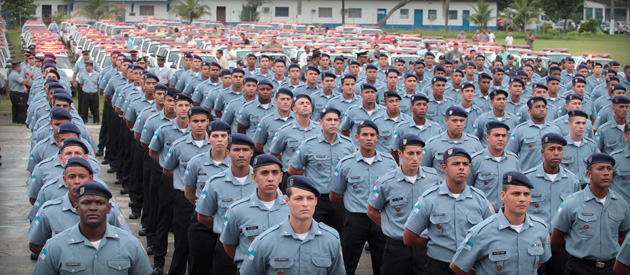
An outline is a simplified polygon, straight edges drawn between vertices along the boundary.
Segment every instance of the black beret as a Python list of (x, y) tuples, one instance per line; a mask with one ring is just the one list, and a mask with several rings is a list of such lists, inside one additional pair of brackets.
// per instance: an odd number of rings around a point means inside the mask
[(60, 152), (65, 148), (69, 146), (78, 146), (82, 148), (84, 152), (84, 154), (88, 154), (89, 153), (89, 149), (88, 148), (82, 140), (78, 138), (71, 137), (64, 140), (61, 147), (60, 146), (59, 152)]
[(357, 127), (357, 128), (362, 127), (370, 127), (377, 131), (377, 135), (378, 133), (378, 127), (375, 123), (370, 120), (365, 119), (367, 120), (362, 120)]
[(420, 64), (424, 66), (422, 67), (426, 67), (426, 64), (421, 60), (419, 60), (415, 62), (414, 65), (414, 66), (416, 65), (420, 65)]
[(179, 93), (174, 97), (175, 101), (176, 102), (182, 100), (188, 101), (191, 105), (193, 102), (191, 98), (191, 97), (183, 93)]
[(252, 57), (256, 58), (257, 60), (257, 56), (253, 53), (248, 53), (247, 56), (247, 58)]
[(403, 59), (401, 58), (396, 58), (394, 63), (399, 63), (399, 62), (404, 64), (405, 63), (407, 62)]
[(464, 71), (458, 68), (456, 68), (452, 70), (452, 74), (456, 73), (460, 73), (463, 77), (465, 75)]
[(370, 69), (374, 70), (378, 70), (378, 68), (373, 64), (367, 64), (365, 69), (367, 70)]
[(446, 83), (447, 82), (446, 78), (445, 78), (441, 76), (434, 76), (432, 79), (432, 84), (436, 83), (437, 82), (442, 82)]
[(431, 51), (427, 51), (425, 54), (425, 59), (427, 56), (431, 56), (435, 57), (435, 56)]
[(152, 73), (148, 73), (144, 75), (144, 80), (151, 78), (159, 82), (159, 78), (154, 74)]
[(189, 109), (187, 113), (189, 118), (195, 115), (203, 114), (207, 116), (211, 114), (210, 113), (206, 108), (198, 106), (194, 106)]
[(609, 62), (609, 65), (612, 66), (620, 66), (620, 63), (616, 61), (612, 60), (614, 61)]
[(318, 66), (310, 65), (308, 66), (306, 71), (312, 71), (317, 72), (318, 75), (320, 72), (318, 68), (316, 67)]
[(444, 61), (444, 65), (445, 64), (453, 65), (453, 61), (449, 60), (450, 59), (445, 59)]
[(494, 74), (495, 73), (500, 72), (504, 73), (506, 71), (502, 68), (500, 67), (496, 67), (492, 69), (492, 73)]
[(471, 159), (471, 157), (469, 153), (464, 149), (457, 147), (453, 147), (451, 148), (446, 150), (443, 154), (443, 161), (445, 161), (449, 158), (453, 156), (463, 156), (467, 158), (468, 158), (469, 162)]
[(474, 62), (468, 61), (470, 62), (466, 62), (466, 67), (471, 66), (475, 68), (476, 68), (476, 64)]
[[(51, 82), (48, 87), (49, 91), (51, 89), (61, 89), (63, 90), (66, 95), (68, 93), (66, 92), (64, 87), (61, 83), (57, 82)], [(53, 78), (49, 78), (49, 80), (56, 80)]]
[(285, 60), (281, 58), (277, 58), (274, 60), (274, 64), (277, 63), (279, 63), (286, 64)]
[(80, 185), (75, 189), (77, 198), (79, 198), (84, 195), (95, 195), (105, 197), (108, 199), (112, 199), (112, 195), (105, 185), (102, 184), (94, 181), (89, 181), (91, 182), (87, 182)]
[(630, 101), (627, 97), (623, 96), (615, 96), (612, 100), (613, 105), (616, 104), (629, 104), (630, 102)]
[(273, 85), (269, 80), (265, 79), (261, 79), (260, 81), (259, 79), (257, 86), (259, 87), (263, 85), (266, 85), (273, 89)]
[[(210, 67), (211, 66), (210, 62), (206, 61), (202, 61), (201, 64), (202, 68), (204, 66)], [(219, 67), (220, 69), (220, 66)]]
[(252, 139), (246, 135), (238, 133), (234, 133), (229, 136), (228, 141), (229, 144), (248, 145), (249, 146), (254, 147), (255, 145)]
[(344, 80), (348, 79), (352, 79), (356, 81), (356, 77), (354, 75), (350, 74), (346, 74), (342, 76), (341, 80), (342, 84)]
[(125, 57), (125, 58), (122, 59), (121, 63), (128, 63), (133, 64), (133, 61), (130, 59)]
[(324, 71), (322, 74), (322, 79), (329, 77), (334, 78), (332, 79), (336, 79), (336, 75), (333, 73), (328, 71)]
[(515, 83), (515, 82), (519, 83), (523, 86), (525, 86), (525, 83), (520, 79), (516, 77), (515, 77), (511, 79), (510, 80), (510, 84)]
[(398, 143), (399, 147), (404, 146), (410, 146), (410, 145), (423, 147), (426, 145), (424, 141), (419, 137), (417, 135), (411, 134), (405, 134), (399, 139)]
[(256, 156), (253, 162), (253, 166), (254, 168), (275, 164), (279, 166), (282, 169), (283, 166), (281, 161), (276, 157), (268, 154), (261, 154), (257, 156)]
[(536, 96), (531, 98), (527, 101), (527, 105), (529, 108), (533, 108), (532, 107), (536, 102), (540, 101), (545, 103), (545, 107), (547, 104), (547, 102), (545, 98)]
[(527, 177), (522, 174), (522, 173), (515, 171), (509, 171), (511, 172), (506, 172), (503, 176), (503, 182), (501, 182), (505, 185), (512, 185), (525, 186), (531, 189), (533, 189), (534, 188), (532, 184)]
[(360, 66), (360, 63), (359, 62), (355, 60), (351, 60), (349, 63), (349, 66), (355, 65)]
[(73, 100), (71, 96), (62, 88), (55, 89), (55, 90), (52, 98), (56, 101), (64, 101), (69, 103), (73, 103)]
[(207, 125), (206, 132), (207, 133), (209, 134), (214, 131), (218, 131), (231, 132), (231, 126), (225, 122), (221, 120), (216, 120), (211, 122)]
[(337, 56), (334, 58), (334, 62), (339, 61), (345, 61), (344, 57), (342, 56)]
[(289, 65), (288, 68), (289, 70), (293, 68), (301, 69), (299, 68), (301, 67), (297, 64), (293, 63)]
[(232, 71), (229, 69), (223, 69), (222, 71), (221, 69), (220, 76), (231, 75)]
[(132, 65), (128, 67), (128, 69), (131, 68), (129, 69), (135, 70), (139, 70), (144, 71), (144, 67), (143, 67), (139, 65)]
[(405, 79), (412, 78), (412, 77), (416, 79), (417, 81), (417, 76), (414, 74), (406, 74), (405, 77)]
[(258, 84), (258, 80), (256, 78), (252, 77), (245, 77), (243, 81), (243, 84), (250, 82), (256, 84)]
[(509, 131), (510, 129), (510, 127), (506, 124), (500, 121), (496, 120), (491, 120), (486, 123), (486, 130), (489, 130), (499, 128), (504, 128)]
[(76, 133), (74, 134), (80, 135), (81, 133), (80, 129), (76, 125), (71, 122), (65, 122), (61, 124), (60, 124), (57, 129), (57, 134)]
[(578, 116), (586, 118), (588, 118), (588, 114), (581, 110), (577, 109), (573, 110), (568, 111), (568, 116), (570, 117), (574, 117)]
[(464, 109), (461, 108), (456, 106), (451, 106), (453, 107), (449, 107), (446, 111), (446, 117), (455, 116), (457, 116), (467, 118), (468, 114), (467, 113)]
[(384, 94), (384, 98), (395, 97), (396, 97), (400, 100), (402, 99), (401, 96), (397, 93), (393, 91), (386, 91)]
[(297, 94), (299, 95), (295, 96), (294, 101), (295, 102), (300, 99), (303, 98), (309, 99), (308, 100), (311, 104), (312, 102), (312, 100), (310, 96), (306, 94)]
[(168, 88), (166, 93), (165, 96), (169, 96), (175, 98), (176, 98), (177, 94), (178, 94), (178, 90), (174, 88)]
[(507, 98), (509, 95), (507, 91), (500, 89), (496, 89), (496, 90), (491, 91), (489, 95), (490, 99), (495, 99), (493, 98), (499, 94), (502, 94)]
[(91, 166), (88, 161), (80, 157), (75, 156), (68, 159), (66, 163), (65, 168), (72, 167), (82, 167), (86, 169), (89, 173), (91, 175), (93, 175), (93, 170)]
[(614, 166), (616, 162), (615, 161), (610, 155), (603, 153), (595, 153), (588, 157), (587, 162), (587, 167), (589, 167), (593, 164), (600, 163), (608, 163), (613, 165)]
[(411, 97), (411, 101), (412, 103), (418, 101), (426, 101), (428, 104), (429, 100), (428, 97), (422, 94), (413, 94)]
[(478, 58), (483, 58), (485, 60), (486, 59), (485, 55), (481, 54), (477, 54), (475, 58), (475, 59)]
[(233, 68), (231, 74), (239, 73), (244, 75), (245, 74), (244, 70), (243, 70), (239, 68)]
[(292, 98), (294, 97), (294, 96), (293, 92), (289, 89), (284, 87), (282, 87), (277, 90), (277, 94), (283, 94), (288, 96)]
[(439, 71), (446, 72), (445, 68), (440, 65), (436, 65), (434, 68), (434, 69), (437, 73)]
[(361, 84), (361, 91), (363, 91), (367, 89), (371, 89), (372, 90), (377, 91), (376, 87), (373, 85), (366, 82), (366, 83)]
[(584, 79), (575, 77), (572, 79), (572, 83), (575, 84), (579, 83), (586, 84), (586, 81)]
[(56, 120), (72, 120), (72, 115), (66, 109), (59, 107), (55, 107), (50, 110), (50, 115), (51, 119)]
[(160, 60), (165, 60), (165, 57), (163, 56), (158, 56), (157, 58), (158, 62)]
[(564, 147), (567, 143), (566, 139), (564, 138), (560, 135), (553, 133), (547, 133), (541, 137), (541, 144), (543, 145), (549, 143), (560, 144)]
[(624, 86), (620, 84), (615, 84), (617, 85), (614, 85), (612, 90), (614, 91), (617, 90), (621, 90), (626, 91), (626, 88)]
[(315, 184), (310, 178), (304, 176), (298, 175), (292, 175), (294, 176), (290, 176), (287, 180), (287, 188), (297, 188), (305, 190), (314, 193), (316, 197), (320, 197), (320, 193)]
[(532, 88), (534, 89), (538, 89), (536, 88), (541, 89), (548, 90), (548, 88), (545, 84), (539, 83), (535, 83)]
[(492, 76), (486, 73), (481, 73), (479, 76), (479, 80), (483, 79), (487, 79), (492, 80)]
[(198, 55), (194, 54), (192, 58), (195, 59), (197, 59), (203, 61), (203, 59)]
[(527, 72), (526, 72), (523, 70), (519, 70), (516, 72), (516, 76), (528, 76)]
[(578, 100), (583, 101), (582, 97), (576, 94), (570, 94), (566, 96), (565, 99), (566, 102), (570, 102), (569, 101), (577, 99)]
[(551, 73), (553, 71), (562, 71), (562, 69), (558, 66), (554, 66), (549, 68), (549, 73)]
[(461, 84), (461, 88), (462, 92), (463, 90), (468, 88), (472, 88), (474, 89), (475, 87), (473, 83), (471, 82), (465, 82)]
[(555, 81), (560, 82), (560, 79), (557, 77), (553, 75), (548, 75), (547, 78), (547, 83), (551, 81)]
[(386, 58), (389, 56), (385, 53), (381, 52), (378, 57), (380, 58), (381, 57), (386, 57)]
[(334, 113), (338, 115), (339, 116), (341, 116), (341, 112), (338, 110), (334, 108), (325, 108), (321, 110), (320, 115), (320, 119), (323, 119), (324, 116), (329, 113)]
[(166, 85), (162, 84), (156, 84), (154, 88), (154, 90), (157, 90), (155, 91), (160, 90), (167, 91), (168, 89), (168, 87)]

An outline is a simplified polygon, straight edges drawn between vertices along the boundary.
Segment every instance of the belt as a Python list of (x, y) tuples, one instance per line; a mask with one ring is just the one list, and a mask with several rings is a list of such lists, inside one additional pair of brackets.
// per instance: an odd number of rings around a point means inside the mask
[(405, 245), (403, 240), (399, 240), (388, 237), (387, 238), (387, 243), (394, 245), (400, 246), (404, 246)]
[(609, 260), (603, 261), (597, 261), (579, 258), (572, 256), (569, 257), (573, 258), (576, 262), (580, 262), (593, 267), (601, 269), (606, 268), (612, 266), (616, 262), (615, 258)]
[(427, 257), (430, 264), (443, 268), (450, 268), (450, 263), (444, 262), (434, 259), (430, 257)]

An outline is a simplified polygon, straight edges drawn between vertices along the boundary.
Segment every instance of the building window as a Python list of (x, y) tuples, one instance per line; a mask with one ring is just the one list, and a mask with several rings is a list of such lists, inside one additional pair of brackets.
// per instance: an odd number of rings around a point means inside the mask
[(361, 12), (361, 8), (349, 8), (348, 11), (348, 18), (361, 18), (362, 16)]
[(437, 11), (435, 10), (428, 10), (428, 19), (431, 20), (436, 20), (437, 18)]
[(276, 7), (275, 10), (275, 16), (278, 17), (289, 17), (289, 8), (287, 7)]
[(319, 14), (318, 12), (320, 18), (332, 18), (332, 8), (321, 8), (320, 6), (319, 10)]
[(154, 16), (154, 6), (140, 6), (140, 16)]
[(65, 14), (63, 15), (67, 14), (68, 9), (68, 5), (58, 5), (57, 13), (58, 12), (60, 14)]
[(42, 5), (42, 16), (49, 15), (53, 14), (52, 13), (52, 6), (50, 5)]
[(458, 19), (457, 15), (457, 11), (455, 10), (450, 10), (449, 13), (449, 20), (456, 20)]
[(409, 9), (400, 9), (400, 19), (409, 19)]

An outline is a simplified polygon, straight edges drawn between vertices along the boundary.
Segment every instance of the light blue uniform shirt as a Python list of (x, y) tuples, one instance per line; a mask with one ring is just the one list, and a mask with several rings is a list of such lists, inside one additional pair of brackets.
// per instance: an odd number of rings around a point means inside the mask
[(575, 193), (561, 204), (552, 222), (554, 228), (568, 234), (565, 237), (565, 242), (566, 251), (572, 256), (593, 261), (606, 261), (615, 258), (620, 248), (619, 241), (619, 232), (625, 231), (630, 228), (630, 211), (628, 211), (629, 205), (619, 194), (612, 190), (607, 194), (605, 203), (604, 205), (594, 196), (589, 187)]
[(381, 227), (384, 235), (397, 240), (403, 240), (404, 225), (410, 213), (412, 212), (415, 201), (427, 190), (440, 183), (435, 169), (421, 166), (413, 182), (403, 173), (401, 168), (399, 167), (390, 171), (378, 179), (375, 184), (368, 199), (368, 204), (374, 208), (381, 211)]
[[(63, 165), (59, 159), (57, 154), (49, 157), (45, 159), (41, 162), (36, 165), (31, 176), (30, 181), (27, 188), (27, 196), (30, 198), (37, 198), (39, 192), (43, 185), (53, 180), (58, 176), (63, 175), (64, 169)], [(88, 160), (93, 171), (95, 179), (100, 177), (100, 164), (98, 160), (94, 157), (92, 155), (88, 155)]]
[(603, 153), (609, 154), (626, 146), (626, 142), (624, 138), (624, 133), (615, 120), (610, 120), (599, 127), (597, 132), (595, 135), (595, 140), (599, 149)]
[(622, 263), (627, 266), (630, 266), (630, 245), (628, 244), (630, 241), (630, 235), (627, 235), (627, 236), (624, 241), (620, 248), (619, 252), (617, 256), (617, 261)]
[(471, 110), (467, 110), (463, 107), (462, 103), (460, 101), (460, 103), (456, 105), (456, 106), (465, 110), (466, 110), (468, 116), (467, 117), (466, 119), (464, 132), (474, 135), (478, 134), (477, 133), (476, 125), (475, 123), (478, 117), (479, 117), (484, 113), (482, 109), (478, 107), (473, 104), (470, 109)]
[(140, 141), (144, 144), (149, 145), (155, 133), (161, 125), (171, 121), (166, 117), (164, 113), (165, 109), (150, 116), (146, 121), (146, 122), (142, 129), (141, 137)]
[(297, 86), (293, 91), (294, 96), (296, 96), (302, 94), (311, 95), (317, 92), (322, 90), (324, 88), (320, 85), (322, 84), (316, 84), (315, 87), (311, 88), (307, 83), (303, 83), (303, 84)]
[(83, 92), (87, 93), (88, 94), (94, 94), (98, 92), (98, 81), (100, 77), (100, 75), (96, 72), (92, 72), (91, 74), (86, 72), (84, 72), (79, 75), (78, 82), (82, 84), (83, 86)]
[(422, 159), (420, 165), (435, 168), (441, 181), (445, 181), (446, 176), (441, 167), (443, 160), (443, 154), (446, 150), (454, 147), (458, 147), (466, 150), (469, 154), (473, 154), (484, 149), (478, 139), (474, 136), (463, 132), (462, 135), (458, 141), (453, 141), (451, 137), (448, 135), (448, 131), (444, 131), (441, 135), (434, 137), (428, 141), (423, 149), (424, 150)]
[(257, 186), (252, 180), (251, 175), (254, 168), (250, 167), (247, 177), (244, 183), (240, 183), (234, 176), (231, 169), (227, 169), (220, 173), (208, 179), (202, 192), (197, 201), (195, 211), (200, 214), (206, 216), (213, 216), (213, 232), (216, 234), (222, 234), (225, 219), (225, 215), (230, 205), (231, 205), (242, 198), (247, 196), (256, 190)]
[[(237, 92), (234, 91), (233, 87), (229, 87), (217, 93), (216, 99), (214, 103), (213, 109), (215, 110), (224, 111), (228, 103), (237, 98), (242, 97), (243, 97), (243, 91)], [(207, 108), (207, 104), (203, 106)]]
[(191, 69), (182, 73), (177, 80), (177, 84), (173, 86), (179, 91), (183, 91), (185, 87), (193, 77), (201, 77), (201, 71), (197, 72), (195, 72)]
[[(216, 109), (214, 107), (219, 94), (231, 88), (231, 87), (224, 88), (222, 84), (212, 88), (207, 88), (208, 90), (204, 92), (203, 98), (201, 102), (200, 106), (205, 108), (211, 111)], [(203, 87), (207, 87), (206, 86), (202, 84), (202, 87), (200, 87), (200, 89), (204, 89)], [(193, 98), (195, 94), (193, 92)], [(195, 103), (194, 99), (193, 100)]]
[(472, 186), (483, 192), (488, 200), (492, 203), (494, 209), (499, 210), (503, 203), (500, 198), (500, 193), (502, 189), (502, 178), (505, 173), (511, 171), (518, 171), (520, 166), (518, 158), (514, 153), (505, 150), (499, 161), (494, 157), (486, 147), (484, 150), (471, 155), (472, 160), (468, 177), (466, 181), (468, 185)]
[(376, 104), (370, 114), (364, 107), (363, 104), (360, 104), (349, 107), (344, 116), (339, 128), (343, 131), (349, 131), (350, 135), (349, 136), (353, 143), (356, 148), (359, 148), (359, 144), (355, 137), (357, 134), (357, 129), (360, 124), (363, 120), (373, 120), (377, 117), (382, 115), (386, 115), (386, 109), (380, 105)]
[[(547, 114), (545, 120), (551, 121), (555, 120), (561, 116), (557, 109), (552, 105), (547, 105), (546, 110), (547, 108)], [(530, 116), (528, 112), (529, 109), (527, 105), (523, 106), (522, 106), (520, 110), (516, 115), (520, 119), (520, 123), (526, 122), (526, 121), (530, 120)]]
[[(46, 182), (41, 188), (40, 192), (38, 193), (36, 202), (33, 205), (29, 214), (28, 213), (28, 218), (31, 222), (33, 220), (39, 210), (41, 205), (42, 205), (47, 201), (59, 198), (67, 194), (68, 190), (63, 178), (63, 174), (57, 174), (59, 175), (55, 178)], [(107, 184), (98, 178), (94, 178), (94, 181), (100, 183), (107, 188)]]
[(580, 145), (578, 146), (570, 136), (566, 137), (567, 145), (564, 146), (563, 151), (562, 166), (566, 169), (573, 172), (578, 179), (579, 183), (583, 186), (586, 184), (590, 183), (590, 179), (586, 176), (587, 166), (587, 161), (589, 156), (599, 151), (594, 141), (586, 137), (583, 137)]
[(193, 139), (192, 134), (189, 133), (184, 136), (176, 140), (172, 145), (165, 159), (164, 165), (161, 166), (165, 169), (174, 171), (173, 176), (173, 185), (176, 190), (184, 191), (185, 182), (184, 179), (186, 168), (190, 159), (196, 155), (210, 150), (211, 146), (208, 142), (206, 136), (202, 139), (202, 143), (199, 148)]
[(290, 123), (295, 120), (295, 113), (290, 112), (286, 118), (282, 118), (280, 114), (276, 111), (261, 118), (253, 138), (254, 142), (259, 143), (264, 145), (263, 153), (269, 153), (272, 140), (277, 132), (281, 127)]
[(331, 95), (325, 95), (323, 91), (323, 90), (314, 93), (310, 95), (312, 103), (312, 107), (313, 113), (312, 111), (311, 119), (315, 121), (318, 121), (320, 117), (321, 110), (325, 108), (330, 100), (338, 95), (340, 95), (338, 92), (332, 91)]
[(174, 72), (172, 77), (169, 82), (170, 85), (174, 87), (178, 83), (179, 79), (183, 73), (187, 71), (182, 68)]
[(284, 221), (289, 214), (289, 208), (286, 204), (283, 195), (279, 191), (272, 207), (269, 209), (258, 199), (257, 188), (251, 195), (239, 200), (230, 206), (225, 216), (224, 228), (220, 238), (221, 243), (229, 245), (237, 245), (234, 261), (239, 268), (246, 257), (247, 251), (254, 239), (268, 229)]
[(610, 155), (615, 159), (616, 162), (613, 168), (614, 172), (614, 176), (610, 188), (619, 194), (626, 202), (630, 200), (630, 150), (627, 146), (622, 150), (617, 150)]
[(541, 219), (533, 215), (526, 215), (524, 223), (520, 233), (513, 229), (501, 209), (497, 214), (492, 216), (469, 230), (468, 234), (462, 243), (458, 244), (457, 251), (451, 262), (465, 272), (475, 269), (475, 274), (537, 274), (538, 265), (547, 262), (551, 256), (551, 249), (548, 225)]
[(169, 155), (170, 150), (175, 141), (184, 136), (190, 133), (190, 125), (182, 132), (177, 123), (177, 119), (173, 119), (172, 121), (162, 124), (156, 131), (149, 145), (149, 149), (155, 151), (159, 153), (159, 163), (161, 167), (165, 167), (167, 160), (170, 156)]
[[(347, 111), (351, 106), (358, 105), (362, 104), (362, 99), (359, 95), (354, 95), (352, 99), (348, 100), (344, 98), (342, 94), (337, 94), (332, 97), (328, 102), (326, 107), (329, 108), (334, 108), (340, 111), (341, 113), (341, 117), (342, 119), (345, 115)], [(320, 116), (318, 116), (314, 119), (318, 120)]]
[(403, 113), (399, 113), (399, 116), (395, 120), (389, 117), (390, 116), (385, 112), (372, 120), (377, 126), (379, 130), (378, 133), (378, 142), (376, 146), (376, 150), (386, 154), (390, 153), (390, 147), (393, 137), (396, 132), (397, 125), (405, 123), (409, 123), (412, 119), (411, 117)]
[(135, 123), (136, 121), (140, 116), (141, 111), (146, 108), (155, 105), (155, 100), (150, 100), (152, 101), (147, 100), (147, 99), (144, 94), (142, 94), (137, 98), (130, 103), (125, 112), (125, 117), (128, 121), (133, 122)]
[(313, 220), (310, 230), (304, 240), (300, 239), (294, 231), (287, 217), (283, 222), (269, 229), (258, 236), (247, 250), (240, 272), (242, 274), (260, 274), (275, 275), (283, 272), (287, 274), (325, 274), (346, 275), (341, 252), (340, 238), (336, 230), (324, 224)]
[(368, 199), (376, 183), (377, 179), (388, 172), (396, 169), (397, 165), (392, 156), (388, 153), (383, 154), (377, 151), (371, 164), (367, 162), (361, 151), (357, 151), (339, 161), (328, 186), (329, 190), (338, 194), (344, 196), (343, 202), (345, 207), (349, 212), (367, 214), (367, 209)]
[(228, 103), (226, 107), (222, 111), (222, 115), (221, 120), (222, 120), (231, 126), (231, 132), (236, 134), (238, 127), (238, 121), (237, 123), (238, 114), (244, 104), (248, 102), (243, 96), (241, 96), (234, 99)]
[[(569, 119), (568, 114), (559, 117), (552, 122), (560, 129), (560, 133), (567, 141), (572, 138), (570, 136), (570, 131), (571, 131), (568, 125)], [(591, 140), (593, 139), (593, 126), (592, 122), (588, 119), (586, 121), (586, 125), (585, 132), (582, 134), (586, 137)]]
[(296, 170), (304, 170), (304, 176), (308, 177), (314, 181), (318, 189), (321, 194), (329, 194), (328, 186), (330, 182), (336, 166), (340, 159), (354, 152), (354, 146), (349, 138), (339, 134), (336, 135), (335, 141), (331, 144), (325, 139), (322, 132), (314, 136), (307, 138), (298, 148), (295, 154), (289, 162)]
[(476, 131), (473, 133), (480, 141), (483, 147), (488, 147), (488, 142), (486, 138), (487, 130), (487, 123), (490, 121), (500, 121), (511, 127), (507, 134), (509, 135), (519, 123), (517, 117), (513, 114), (505, 112), (501, 120), (499, 120), (492, 110), (485, 113), (481, 114), (473, 124), (473, 129)]
[(444, 262), (449, 262), (453, 257), (457, 249), (461, 244), (466, 236), (469, 229), (480, 223), (485, 219), (494, 214), (494, 210), (490, 202), (487, 200), (482, 191), (470, 186), (465, 186), (463, 192), (456, 198), (450, 191), (446, 183), (442, 183), (427, 190), (419, 197), (405, 224), (406, 228), (418, 235), (421, 235), (423, 231), (427, 230), (429, 240), (427, 244), (427, 256), (433, 259)]
[(158, 84), (168, 85), (170, 80), (173, 78), (173, 72), (169, 69), (171, 68), (157, 66), (151, 69), (151, 72), (156, 75), (159, 79)]
[[(82, 58), (80, 58), (75, 64), (72, 70), (76, 74), (78, 73), (83, 74), (86, 72), (85, 65), (85, 60)], [(93, 61), (93, 71), (95, 72), (99, 72), (102, 70), (101, 69), (98, 63), (94, 62), (91, 58), (89, 60)]]
[(451, 98), (444, 96), (440, 102), (436, 101), (434, 97), (433, 92), (426, 94), (429, 100), (428, 105), (428, 110), (426, 114), (427, 119), (436, 122), (445, 130), (445, 126), (446, 110), (456, 104)]
[(193, 94), (196, 88), (200, 83), (206, 81), (202, 78), (201, 74), (199, 77), (191, 77), (189, 81), (186, 84), (183, 90), (182, 89), (182, 93), (186, 94), (192, 97)]
[(149, 117), (159, 112), (160, 112), (157, 108), (157, 104), (153, 104), (141, 110), (134, 124), (133, 131), (133, 132), (141, 135), (144, 127)]
[(20, 76), (20, 73), (16, 71), (12, 70), (8, 77), (9, 81), (9, 86), (10, 92), (14, 92), (25, 93), (24, 89), (24, 85), (20, 84), (25, 80)]
[[(205, 96), (212, 90), (222, 88), (222, 82), (220, 79), (216, 82), (218, 83), (213, 83), (211, 78), (208, 79), (200, 83), (195, 87), (194, 88), (192, 95), (193, 102), (201, 104), (203, 101)], [(215, 96), (212, 100), (212, 104), (214, 104), (214, 100), (217, 98)]]
[(305, 140), (322, 132), (320, 124), (314, 121), (310, 121), (308, 127), (304, 128), (295, 120), (283, 126), (278, 129), (273, 138), (269, 149), (271, 153), (277, 154), (282, 156), (283, 167), (283, 171), (287, 173), (291, 159), (298, 149), (300, 145)]
[[(27, 171), (32, 172), (36, 165), (47, 158), (53, 156), (58, 156), (59, 150), (60, 149), (54, 136), (51, 135), (36, 144), (31, 151), (27, 168)], [(91, 144), (86, 139), (81, 138), (82, 142), (87, 145)], [(91, 146), (87, 146), (90, 155), (93, 151)]]
[(68, 274), (77, 273), (100, 274), (148, 274), (152, 272), (151, 262), (145, 250), (139, 240), (130, 233), (115, 227), (108, 225), (97, 250), (92, 244), (80, 231), (79, 226), (75, 225), (50, 240), (44, 247), (38, 258), (34, 274)]
[(548, 133), (559, 133), (560, 131), (556, 125), (549, 122), (545, 121), (543, 125), (536, 125), (531, 119), (528, 121), (520, 124), (513, 130), (505, 148), (507, 150), (511, 151), (519, 157), (521, 171), (525, 171), (530, 169), (541, 163), (543, 159), (541, 152), (542, 148), (541, 139), (542, 136)]
[(195, 188), (196, 196), (198, 199), (205, 186), (207, 180), (211, 177), (229, 168), (232, 160), (227, 156), (223, 161), (217, 163), (213, 161), (210, 155), (211, 153), (211, 149), (206, 152), (193, 156), (188, 163), (184, 176), (184, 185), (190, 187)]
[(246, 132), (247, 136), (253, 139), (259, 124), (262, 118), (277, 111), (276, 105), (272, 100), (268, 103), (266, 107), (261, 104), (259, 100), (254, 100), (244, 104), (240, 110), (236, 118), (237, 123), (247, 127)]
[(412, 134), (416, 135), (426, 142), (430, 139), (442, 133), (443, 132), (440, 125), (436, 122), (426, 119), (424, 125), (420, 126), (416, 124), (412, 117), (410, 120), (405, 122), (401, 122), (396, 125), (396, 130), (392, 136), (390, 146), (392, 150), (396, 151), (400, 148), (398, 146), (400, 137), (404, 136), (406, 134)]
[[(555, 179), (551, 180), (545, 172), (542, 163), (523, 173), (530, 181), (534, 187), (531, 191), (530, 208), (529, 206), (528, 213), (536, 216), (544, 220), (547, 224), (551, 224), (552, 219), (556, 215), (558, 207), (572, 194), (580, 190), (579, 182), (577, 178), (574, 174), (560, 166), (559, 171)], [(549, 232), (551, 235), (551, 227)]]
[(506, 99), (506, 106), (504, 112), (509, 113), (516, 115), (518, 120), (520, 121), (520, 117), (517, 115), (520, 114), (520, 111), (523, 106), (527, 106), (526, 101), (523, 97), (520, 97), (519, 101), (515, 103), (515, 102), (512, 101), (511, 97), (508, 96)]

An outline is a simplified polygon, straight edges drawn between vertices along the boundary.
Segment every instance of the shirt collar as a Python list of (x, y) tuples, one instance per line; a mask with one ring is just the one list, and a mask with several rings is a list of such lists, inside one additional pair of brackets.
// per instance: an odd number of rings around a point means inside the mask
[[(325, 138), (323, 135), (323, 132), (319, 132), (317, 136), (317, 138), (320, 143), (323, 142), (329, 143)], [(341, 142), (338, 132), (334, 142), (330, 145), (334, 145), (333, 146)]]
[(268, 209), (262, 202), (258, 197), (258, 193), (257, 192), (258, 188), (256, 188), (256, 190), (249, 196), (249, 200), (250, 202), (249, 207), (258, 207), (260, 210), (265, 211), (270, 211), (268, 212), (279, 210), (281, 206), (285, 204), (284, 195), (279, 191), (277, 192), (277, 196), (275, 200), (274, 199), (275, 202), (271, 209)]
[[(455, 197), (449, 189), (447, 184), (445, 182), (439, 185), (438, 186), (438, 193), (441, 195), (447, 195), (453, 198), (455, 198)], [(467, 198), (471, 198), (473, 197), (471, 191), (470, 186), (466, 185), (465, 184), (464, 189), (460, 194), (459, 197), (454, 200), (463, 200)]]
[(226, 158), (222, 160), (219, 164), (215, 164), (211, 157), (211, 149), (205, 153), (205, 160), (204, 165), (213, 165), (218, 167), (219, 166), (223, 166), (230, 167), (231, 161), (231, 159), (230, 158), (226, 156)]
[[(355, 160), (358, 162), (362, 161), (366, 163), (367, 164), (366, 160), (365, 162), (365, 158), (362, 154), (360, 150), (357, 150), (356, 154), (355, 155)], [(382, 161), (382, 155), (379, 151), (375, 150), (376, 153), (374, 157), (374, 162), (378, 161)]]
[(559, 166), (559, 170), (557, 176), (553, 181), (548, 177), (546, 171), (545, 173), (543, 165), (541, 162), (536, 168), (536, 177), (539, 178), (543, 178), (548, 181), (551, 181), (552, 183), (560, 180), (560, 178), (567, 178), (568, 176), (562, 166)]
[[(396, 179), (399, 181), (405, 181), (409, 183), (413, 184), (416, 182), (411, 182), (403, 172), (401, 167), (398, 167), (396, 171)], [(421, 169), (419, 166), (418, 171), (418, 172), (416, 175), (416, 181), (417, 181), (422, 178), (425, 178), (425, 176), (422, 172), (421, 174)]]
[[(484, 158), (487, 160), (496, 161), (495, 157), (492, 155), (488, 148), (487, 148), (483, 150)], [(502, 161), (506, 159), (507, 159), (505, 152), (506, 151), (504, 151), (498, 162)]]
[(232, 169), (226, 169), (225, 172), (225, 181), (227, 181), (233, 184), (234, 185), (243, 186), (249, 184), (253, 184), (253, 181), (250, 174), (253, 170), (253, 166), (249, 166), (249, 171), (247, 175), (246, 181), (242, 184), (238, 181), (236, 180), (232, 180), (236, 178), (232, 172)]
[[(73, 226), (69, 234), (70, 238), (69, 243), (72, 244), (80, 243), (84, 243), (84, 245), (89, 247), (93, 247), (90, 241), (81, 233), (79, 227), (79, 223), (78, 225)], [(101, 241), (100, 248), (104, 245), (107, 239), (118, 239), (119, 235), (116, 231), (113, 226), (107, 224), (106, 230)]]
[(316, 235), (317, 236), (322, 235), (321, 228), (320, 228), (318, 223), (314, 220), (312, 220), (312, 224), (307, 236), (303, 241), (300, 239), (294, 231), (292, 227), (288, 218), (280, 225), (281, 236), (290, 236), (297, 240), (304, 242), (314, 239)]
[(63, 196), (62, 201), (62, 211), (70, 211), (76, 214), (77, 214), (76, 210), (72, 204), (69, 197), (69, 192), (68, 192)]
[[(496, 214), (499, 228), (499, 230), (505, 229), (507, 228), (511, 228), (509, 222), (505, 216), (503, 209), (500, 209), (499, 213)], [(522, 232), (530, 227), (533, 227), (533, 222), (531, 219), (530, 215), (526, 214), (525, 220), (523, 224), (523, 227), (521, 231)]]
[[(597, 199), (597, 198), (592, 192), (590, 189), (590, 184), (583, 189), (584, 191), (583, 195), (584, 199), (585, 202), (593, 199)], [(617, 200), (617, 196), (616, 193), (610, 192), (610, 189), (607, 196), (607, 197), (613, 199)]]

